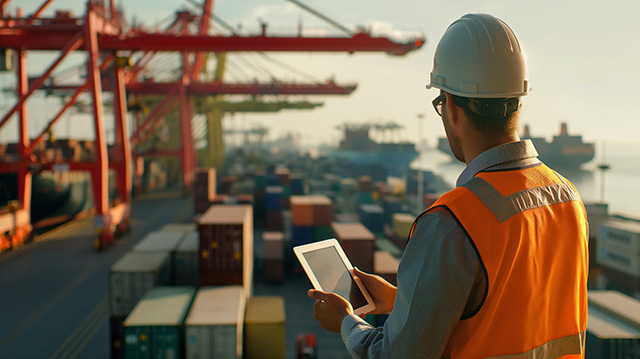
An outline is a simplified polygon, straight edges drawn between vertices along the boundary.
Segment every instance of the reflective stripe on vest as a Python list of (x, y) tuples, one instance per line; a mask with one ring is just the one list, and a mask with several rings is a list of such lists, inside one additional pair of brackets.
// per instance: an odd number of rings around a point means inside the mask
[(488, 357), (485, 359), (525, 359), (548, 358), (559, 358), (566, 355), (577, 354), (581, 354), (584, 350), (585, 340), (586, 334), (584, 330), (578, 335), (572, 335), (550, 341), (533, 349), (523, 353)]
[(463, 185), (475, 194), (492, 212), (500, 223), (519, 213), (529, 209), (537, 208), (554, 204), (575, 200), (579, 198), (573, 187), (566, 182), (563, 178), (559, 176), (564, 183), (528, 189), (504, 197), (491, 185), (483, 179), (479, 177), (475, 177)]

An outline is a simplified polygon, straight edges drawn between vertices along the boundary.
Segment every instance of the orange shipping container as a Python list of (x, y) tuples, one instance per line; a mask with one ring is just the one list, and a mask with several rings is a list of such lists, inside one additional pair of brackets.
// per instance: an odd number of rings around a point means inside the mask
[(292, 222), (294, 226), (312, 226), (314, 221), (314, 210), (312, 202), (309, 196), (291, 196), (290, 199)]

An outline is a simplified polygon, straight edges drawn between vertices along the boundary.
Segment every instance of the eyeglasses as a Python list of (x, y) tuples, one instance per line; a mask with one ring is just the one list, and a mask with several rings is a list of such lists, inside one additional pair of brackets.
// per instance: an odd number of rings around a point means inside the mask
[(432, 102), (433, 105), (435, 110), (439, 116), (442, 116), (442, 106), (446, 98), (446, 94), (445, 93), (441, 93), (438, 97), (435, 98)]

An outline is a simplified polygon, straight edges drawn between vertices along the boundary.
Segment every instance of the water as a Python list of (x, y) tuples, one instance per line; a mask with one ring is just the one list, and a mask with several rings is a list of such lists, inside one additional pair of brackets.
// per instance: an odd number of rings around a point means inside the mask
[[(604, 202), (609, 203), (609, 214), (618, 214), (640, 218), (640, 143), (620, 143), (607, 145), (604, 161), (612, 167), (605, 172), (604, 183)], [(601, 175), (597, 165), (603, 162), (601, 156), (597, 156), (597, 158), (577, 169), (552, 168), (570, 180), (577, 188), (584, 202), (600, 202)], [(445, 181), (453, 187), (459, 175), (465, 167), (464, 163), (453, 162), (450, 157), (433, 148), (427, 148), (422, 155), (421, 161), (423, 170), (430, 170), (443, 177)], [(416, 168), (420, 163), (417, 159), (411, 166)]]

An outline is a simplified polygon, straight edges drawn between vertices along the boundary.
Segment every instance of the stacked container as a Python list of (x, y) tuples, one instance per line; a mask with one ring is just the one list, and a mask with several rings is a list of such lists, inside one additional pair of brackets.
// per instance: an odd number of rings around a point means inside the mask
[(340, 223), (334, 222), (332, 225), (333, 236), (338, 240), (345, 253), (354, 267), (357, 267), (361, 270), (370, 273), (374, 271), (374, 263), (375, 237), (367, 228), (360, 223)]
[(267, 283), (279, 283), (283, 281), (284, 269), (284, 236), (283, 232), (264, 232), (262, 238), (263, 238), (264, 260), (264, 278)]
[(357, 183), (357, 195), (359, 204), (368, 204), (373, 203), (373, 182), (370, 176), (359, 176)]
[(282, 221), (283, 199), (283, 188), (280, 186), (270, 186), (266, 188), (266, 229), (269, 231), (282, 231)]
[(360, 204), (358, 208), (358, 212), (361, 223), (365, 225), (370, 231), (376, 234), (380, 234), (384, 232), (384, 212), (381, 206), (377, 204)]
[(174, 261), (173, 269), (174, 271), (174, 283), (179, 286), (197, 286), (198, 284), (199, 251), (200, 239), (198, 231), (187, 232), (185, 237), (176, 250), (173, 257)]
[(597, 261), (603, 267), (603, 271), (609, 282), (611, 287), (632, 294), (640, 294), (640, 223), (633, 221), (605, 221), (600, 226), (600, 231), (597, 243), (598, 251)]
[(266, 218), (266, 194), (267, 180), (265, 172), (259, 172), (255, 174), (254, 211), (254, 223), (257, 225), (264, 225)]
[(392, 225), (392, 218), (394, 214), (402, 212), (403, 206), (403, 202), (399, 198), (392, 196), (389, 195), (382, 197), (381, 203), (384, 213), (384, 223), (387, 224)]
[(332, 237), (331, 224), (333, 217), (333, 202), (327, 196), (291, 196), (292, 241), (294, 246), (311, 243)]
[(253, 259), (253, 238), (252, 207), (247, 205), (213, 205), (202, 216), (198, 221), (198, 229), (200, 237), (199, 285), (243, 285), (247, 291), (247, 296), (250, 296), (252, 285)]
[(200, 168), (196, 170), (194, 181), (194, 213), (199, 214), (204, 213), (208, 208), (215, 197), (216, 193), (216, 172), (214, 168)]
[(274, 171), (278, 181), (278, 186), (282, 187), (282, 209), (289, 209), (290, 205), (289, 201), (291, 194), (291, 175), (289, 169), (285, 168), (278, 168)]
[(405, 248), (412, 225), (415, 220), (415, 216), (407, 213), (397, 213), (392, 216), (392, 227), (393, 231), (390, 239), (400, 248), (403, 249)]
[(399, 264), (398, 259), (386, 251), (375, 251), (374, 256), (374, 273), (380, 276), (386, 280), (393, 285), (397, 286), (397, 272)]
[(195, 288), (187, 287), (157, 287), (148, 291), (146, 295), (141, 299), (124, 321), (124, 348), (125, 358), (143, 358), (141, 357), (175, 359), (183, 358), (184, 338), (184, 330), (183, 326), (186, 315), (189, 309), (195, 293)]
[(162, 252), (169, 253), (170, 257), (170, 269), (172, 274), (174, 273), (173, 262), (174, 264), (175, 251), (186, 236), (186, 232), (178, 231), (161, 231), (149, 232), (144, 238), (133, 247), (133, 251), (138, 252)]
[(246, 300), (243, 288), (239, 286), (224, 286), (222, 287), (203, 287), (197, 292), (190, 311), (185, 322), (186, 332), (186, 359), (193, 359), (212, 358), (219, 359), (242, 359), (243, 347), (243, 329)]
[(171, 281), (170, 256), (168, 252), (128, 252), (111, 267), (109, 278), (109, 293), (112, 358), (121, 358), (123, 354), (123, 331), (122, 325), (124, 320), (139, 300), (154, 286), (169, 285)]
[(304, 195), (305, 193), (304, 185), (304, 181), (302, 176), (297, 174), (292, 174), (291, 177), (290, 187), (291, 189), (291, 195)]
[(253, 359), (284, 359), (286, 354), (285, 347), (285, 311), (284, 298), (277, 296), (257, 296), (248, 299), (246, 307), (244, 327), (245, 357)]
[(637, 358), (640, 351), (640, 301), (624, 295), (616, 291), (589, 291), (588, 297), (589, 303), (588, 314), (589, 318), (587, 328), (585, 354), (585, 359), (598, 359), (602, 358), (615, 359)]

